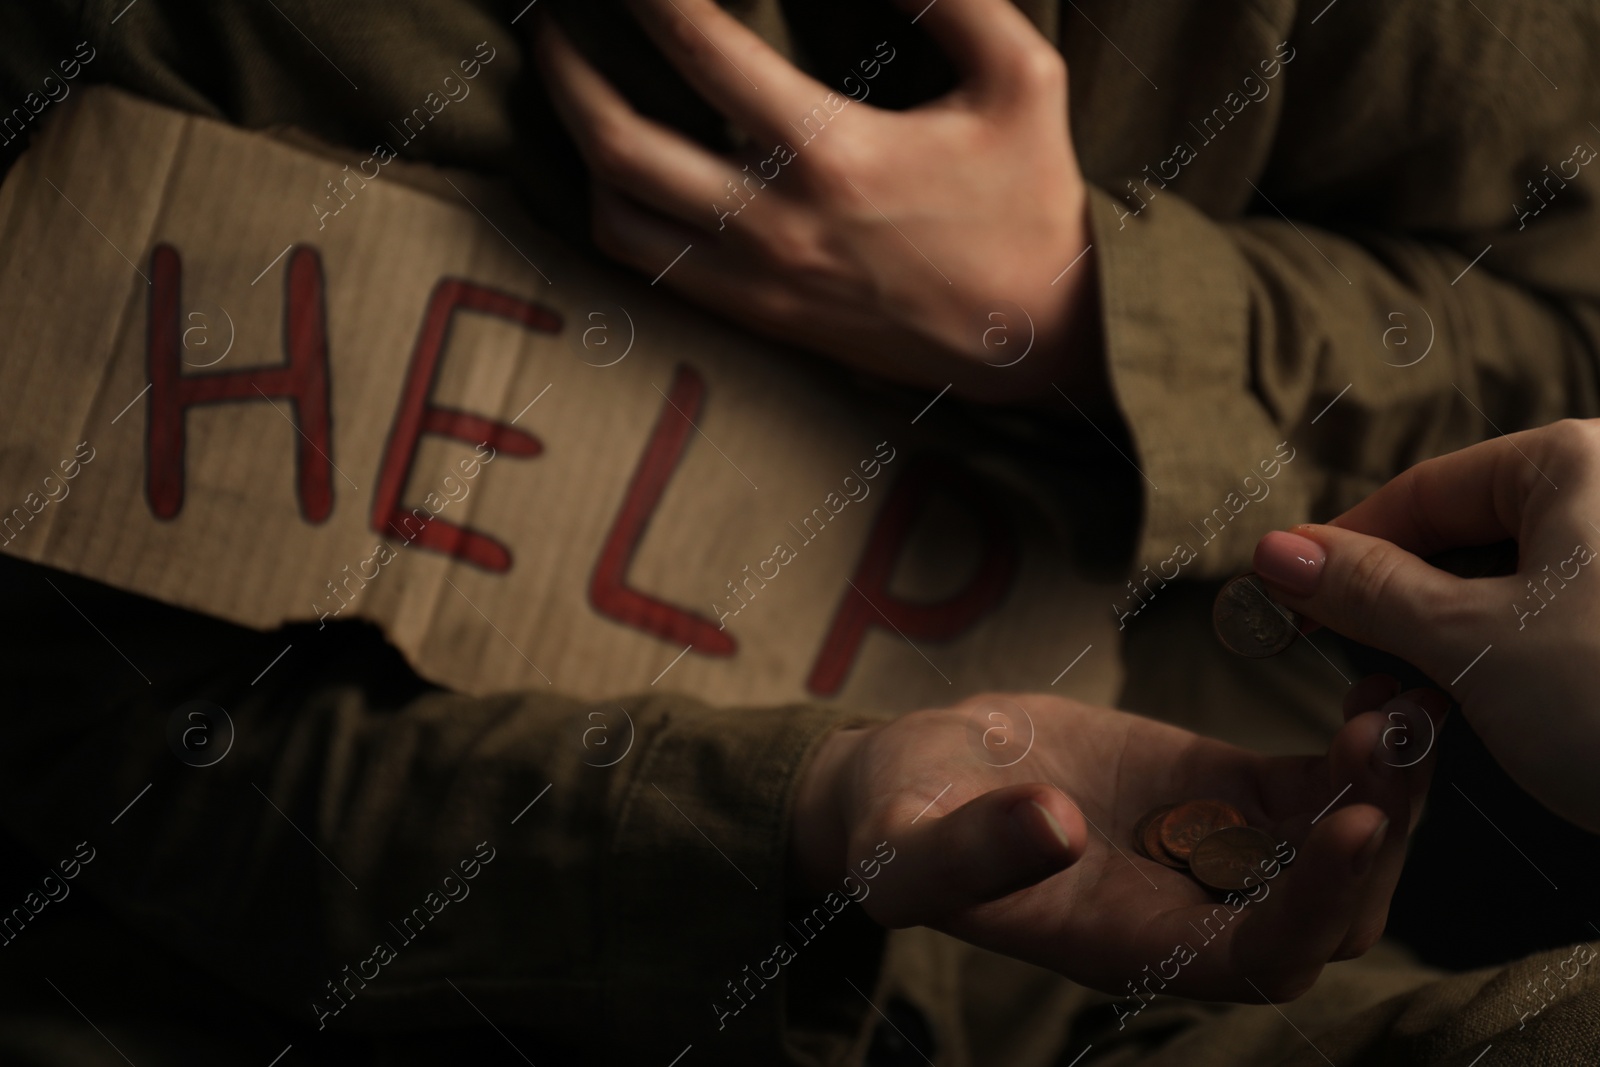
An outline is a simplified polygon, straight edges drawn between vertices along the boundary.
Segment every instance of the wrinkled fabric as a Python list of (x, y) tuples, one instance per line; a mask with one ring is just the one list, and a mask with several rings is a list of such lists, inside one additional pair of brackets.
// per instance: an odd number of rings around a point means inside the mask
[[(472, 699), (426, 686), (369, 627), (342, 624), (312, 643), (301, 628), (260, 635), (8, 559), (0, 569), (16, 621), (0, 674), (8, 694), (0, 823), (18, 858), (13, 898), (84, 841), (97, 858), (4, 944), (0, 1047), (12, 1063), (132, 1062), (266, 1062), (292, 1044), (291, 1063), (517, 1062), (507, 1044), (535, 1062), (732, 1062), (885, 1063), (881, 1004), (923, 1017), (939, 1064), (1469, 1064), (1491, 1044), (1495, 1063), (1592, 1063), (1600, 1008), (1592, 967), (1547, 986), (1571, 948), (1473, 975), (1439, 976), (1387, 950), (1330, 969), (1313, 992), (1283, 1009), (1158, 1000), (1122, 1030), (1103, 995), (922, 930), (885, 934), (851, 908), (724, 1029), (709, 1005), (712, 993), (769, 952), (798, 908), (782, 891), (794, 778), (828, 731), (876, 717), (869, 708), (711, 708), (686, 696), (651, 694), (636, 702), (637, 756), (608, 771), (582, 761), (586, 704), (544, 691)], [(1600, 257), (1588, 174), (1535, 199), (1526, 184), (1599, 139), (1600, 92), (1585, 79), (1600, 48), (1600, 11), (1583, 4), (1310, 3), (1021, 3), (1070, 63), (1073, 139), (1089, 179), (1107, 365), (1132, 469), (1113, 488), (1142, 519), (1126, 532), (1134, 569), (1166, 561), (1285, 439), (1302, 451), (1293, 479), (1238, 513), (1186, 577), (1219, 578), (1245, 567), (1260, 532), (1339, 511), (1415, 460), (1566, 415), (1595, 415)], [(29, 108), (54, 63), (86, 39), (97, 51), (79, 76), (251, 128), (291, 126), (333, 144), (366, 149), (480, 40), (498, 51), (465, 106), (404, 149), (413, 159), (509, 175), (536, 218), (579, 243), (586, 231), (585, 176), (530, 67), (522, 2), (186, 4), (168, 0), (57, 0), (0, 12), (0, 105)], [(1330, 691), (1267, 668), (1251, 675), (1155, 630), (1129, 637), (1130, 707), (1265, 749), (1297, 748), (1338, 721)], [(757, 0), (729, 7), (822, 79), (838, 78), (864, 45), (891, 38), (904, 51), (873, 102), (908, 107), (950, 86), (950, 68), (902, 17), (879, 6)], [(659, 60), (615, 3), (566, 3), (557, 12), (578, 41), (641, 108), (716, 146), (732, 134)], [(172, 709), (197, 698), (228, 707), (237, 730), (227, 759), (204, 769), (175, 762), (164, 739)], [(1031, 417), (1017, 433), (1043, 438), (1083, 416)], [(395, 946), (376, 979), (352, 978), (382, 940)], [(396, 926), (419, 905), (437, 917), (412, 939)], [(471, 892), (432, 910), (448, 875)], [(460, 879), (482, 845), (495, 857)]]

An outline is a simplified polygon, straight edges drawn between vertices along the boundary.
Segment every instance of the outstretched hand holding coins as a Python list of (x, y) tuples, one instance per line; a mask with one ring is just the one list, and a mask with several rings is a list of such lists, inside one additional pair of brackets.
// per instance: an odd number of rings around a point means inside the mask
[[(847, 867), (885, 840), (896, 850), (861, 906), (877, 921), (892, 927), (925, 924), (983, 947), (1041, 965), (1102, 990), (1125, 995), (1147, 968), (1167, 963), (1162, 993), (1215, 999), (1289, 999), (1308, 989), (1327, 962), (1366, 952), (1382, 933), (1412, 824), (1432, 774), (1432, 757), (1398, 768), (1383, 739), (1389, 723), (1381, 712), (1353, 713), (1324, 756), (1268, 757), (1149, 719), (1050, 696), (995, 694), (829, 736), (802, 776), (794, 809), (791, 865), (797, 888), (823, 893)], [(990, 744), (999, 723), (1007, 743)], [(1175, 945), (1188, 945), (1182, 960), (1172, 960)]]
[[(1600, 832), (1600, 781), (1593, 768), (1600, 751), (1600, 700), (1592, 680), (1600, 654), (1600, 575), (1590, 568), (1600, 548), (1600, 420), (1569, 420), (1482, 443), (1418, 464), (1327, 525), (1307, 525), (1263, 537), (1255, 553), (1255, 571), (1281, 606), (1358, 641), (1407, 659), (1450, 693), (1494, 757), (1525, 790), (1557, 814), (1590, 831)], [(1510, 539), (1518, 546), (1515, 573), (1462, 579), (1423, 559), (1447, 549), (1492, 545)]]
[[(949, 56), (962, 78), (951, 94), (907, 111), (890, 111), (850, 97), (803, 73), (711, 0), (634, 0), (628, 5), (642, 27), (693, 88), (751, 140), (749, 153), (719, 154), (642, 115), (583, 57), (550, 17), (540, 25), (536, 58), (557, 110), (590, 169), (594, 237), (601, 250), (687, 298), (755, 330), (888, 378), (993, 402), (1033, 400), (1053, 381), (1085, 397), (1102, 387), (1102, 360), (1095, 350), (1094, 263), (1088, 237), (1087, 190), (1069, 134), (1066, 67), (1060, 54), (1009, 0), (970, 0), (955, 5), (896, 0)], [(1032, 352), (1019, 362), (992, 330), (1028, 334)], [(894, 42), (862, 54), (875, 66), (895, 51)], [(1024, 312), (1014, 323), (1000, 309)]]

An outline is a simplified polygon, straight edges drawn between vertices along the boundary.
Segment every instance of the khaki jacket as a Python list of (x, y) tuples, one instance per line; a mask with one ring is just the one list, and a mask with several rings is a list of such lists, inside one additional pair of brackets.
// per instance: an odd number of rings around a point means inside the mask
[[(3, 572), (25, 626), (5, 656), (4, 830), (51, 865), (85, 839), (99, 856), (79, 877), (92, 941), (249, 1014), (267, 1063), (281, 1037), (303, 1055), (402, 1063), (488, 1019), (534, 1057), (670, 1063), (683, 1052), (715, 1062), (860, 1063), (909, 1005), (931, 1022), (940, 1063), (1065, 1061), (1095, 1028), (1062, 1020), (1094, 998), (1057, 980), (921, 931), (887, 936), (850, 907), (810, 938), (789, 925), (816, 903), (785, 896), (788, 825), (796, 775), (823, 735), (879, 713), (836, 706), (713, 708), (684, 693), (641, 700), (633, 758), (599, 771), (573, 743), (591, 706), (547, 691), (471, 699), (423, 684), (368, 626), (346, 623), (291, 670), (259, 672), (301, 629), (261, 635), (9, 560)], [(1600, 11), (1583, 4), (1308, 4), (1026, 0), (1020, 5), (1069, 60), (1073, 138), (1089, 180), (1106, 358), (1117, 412), (1089, 414), (1110, 439), (1101, 505), (1135, 575), (1205, 544), (1185, 579), (1219, 579), (1243, 569), (1261, 532), (1335, 514), (1411, 463), (1497, 433), (1600, 410), (1600, 216), (1587, 163), (1600, 145), (1600, 88), (1587, 76), (1600, 50)], [(5, 101), (34, 92), (32, 57), (95, 42), (87, 77), (249, 128), (292, 125), (331, 143), (361, 146), (428, 65), (451, 66), (464, 44), (488, 39), (503, 56), (484, 75), (489, 102), (427, 141), (427, 161), (511, 174), (541, 221), (582, 241), (582, 172), (534, 79), (517, 4), (316, 5), (300, 0), (260, 8), (93, 0), (0, 14)], [(1267, 668), (1249, 675), (1202, 647), (1182, 679), (1171, 670), (1174, 637), (1190, 647), (1209, 595), (1201, 588), (1175, 594), (1172, 612), (1130, 625), (1124, 705), (1267, 749), (1313, 744), (1338, 718), (1333, 680)], [(821, 77), (849, 68), (859, 44), (893, 38), (903, 50), (879, 103), (904, 107), (948, 85), (947, 65), (902, 18), (862, 5), (754, 0), (740, 15)], [(617, 82), (679, 125), (715, 140), (722, 126), (658, 65), (612, 4), (567, 5), (560, 15)], [(203, 772), (176, 764), (164, 737), (172, 709), (197, 698), (227, 706), (237, 727), (231, 757)], [(1428, 976), (1391, 970), (1323, 1016), (1317, 1044), (1331, 1052), (1385, 1031), (1394, 1013), (1356, 1027), (1339, 1022)], [(92, 961), (73, 977), (127, 1026), (186, 1013), (126, 975), (94, 977)], [(1516, 1026), (1516, 1011), (1495, 1009), (1471, 1035), (1445, 1027), (1462, 1001), (1442, 997), (1419, 1026), (1440, 1058)], [(1249, 475), (1286, 440), (1300, 451), (1295, 477), (1245, 508)], [(1078, 413), (1007, 420), (1008, 433), (1044, 448), (1063, 435), (1092, 436)], [(797, 957), (780, 980), (748, 987), (735, 1013), (729, 989), (787, 938)], [(17, 957), (74, 942), (63, 917), (7, 943)], [(35, 983), (15, 995), (44, 1014), (63, 1006)], [(1220, 506), (1233, 518), (1213, 541), (1205, 523)], [(1035, 990), (1026, 1012), (994, 990)], [(1264, 1038), (1250, 1047), (1266, 1061), (1288, 1050)], [(1562, 1049), (1594, 1038), (1563, 1023)], [(1187, 1005), (1187, 1023), (1216, 1015)]]

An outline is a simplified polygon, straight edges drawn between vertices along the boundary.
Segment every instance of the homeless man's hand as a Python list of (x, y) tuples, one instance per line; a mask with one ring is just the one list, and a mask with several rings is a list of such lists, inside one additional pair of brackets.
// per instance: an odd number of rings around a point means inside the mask
[(1091, 391), (1103, 387), (1093, 304), (1093, 257), (1088, 251), (1087, 191), (1068, 133), (1066, 70), (1060, 54), (1008, 0), (901, 0), (953, 60), (963, 79), (950, 95), (910, 111), (887, 111), (866, 103), (875, 77), (893, 78), (893, 43), (864, 55), (843, 96), (799, 71), (711, 0), (638, 0), (630, 5), (643, 27), (694, 88), (751, 138), (751, 149), (736, 159), (718, 155), (635, 112), (547, 18), (538, 31), (537, 60), (556, 107), (588, 163), (593, 179), (593, 230), (601, 249), (696, 302), (761, 332), (894, 379), (939, 389), (954, 380), (956, 393), (1001, 403), (1048, 393), (1047, 381)]
[[(1593, 768), (1600, 745), (1600, 699), (1594, 691), (1593, 668), (1600, 655), (1600, 575), (1591, 570), (1600, 546), (1600, 420), (1569, 420), (1475, 445), (1413, 466), (1329, 525), (1296, 527), (1293, 532), (1268, 534), (1256, 548), (1255, 566), (1282, 603), (1340, 633), (1408, 660), (1449, 691), (1495, 758), (1522, 787), (1552, 810), (1590, 831), (1600, 832), (1600, 794)], [(1463, 579), (1429, 565), (1421, 557), (1456, 547), (1493, 544), (1510, 538), (1519, 545), (1516, 574)]]
[[(1408, 830), (1432, 772), (1432, 756), (1402, 769), (1384, 740), (1393, 723), (1379, 710), (1351, 716), (1324, 756), (1268, 757), (1134, 715), (1039, 694), (981, 696), (951, 708), (917, 712), (869, 729), (840, 731), (824, 741), (798, 783), (792, 853), (795, 881), (819, 893), (884, 840), (894, 851), (861, 904), (872, 918), (892, 927), (923, 924), (1117, 994), (1161, 968), (1169, 994), (1216, 999), (1288, 999), (1308, 989), (1326, 962), (1363, 953), (1379, 938), (1404, 858)], [(1188, 875), (1139, 856), (1130, 837), (1140, 815), (1162, 802), (1222, 798), (1294, 851), (1291, 863), (1266, 873), (1230, 906)]]

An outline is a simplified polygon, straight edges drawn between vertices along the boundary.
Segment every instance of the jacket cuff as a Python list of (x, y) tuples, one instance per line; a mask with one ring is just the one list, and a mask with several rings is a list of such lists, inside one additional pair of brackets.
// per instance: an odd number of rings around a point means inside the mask
[(1220, 578), (1248, 569), (1255, 542), (1266, 532), (1306, 520), (1312, 499), (1312, 471), (1295, 467), (1296, 451), (1256, 390), (1258, 374), (1250, 354), (1258, 347), (1270, 352), (1271, 338), (1256, 336), (1271, 327), (1253, 314), (1250, 267), (1225, 229), (1177, 196), (1154, 198), (1135, 214), (1109, 192), (1090, 186), (1090, 221), (1098, 258), (1105, 354), (1113, 396), (1132, 435), (1145, 503), (1135, 567), (1148, 567), (1147, 577)]
[[(755, 709), (711, 708), (675, 699), (659, 720), (620, 806), (605, 881), (611, 937), (607, 949), (608, 994), (605, 1014), (624, 1049), (667, 1062), (692, 1043), (728, 1062), (834, 1062), (861, 1039), (871, 1007), (851, 994), (841, 974), (869, 990), (881, 963), (884, 932), (852, 903), (793, 926), (796, 904), (786, 885), (792, 809), (798, 779), (818, 744), (833, 730), (877, 721), (858, 713), (813, 706)], [(798, 988), (810, 990), (815, 969), (824, 959), (837, 989), (823, 1012), (808, 1008), (806, 1019), (790, 1019), (789, 994)]]

